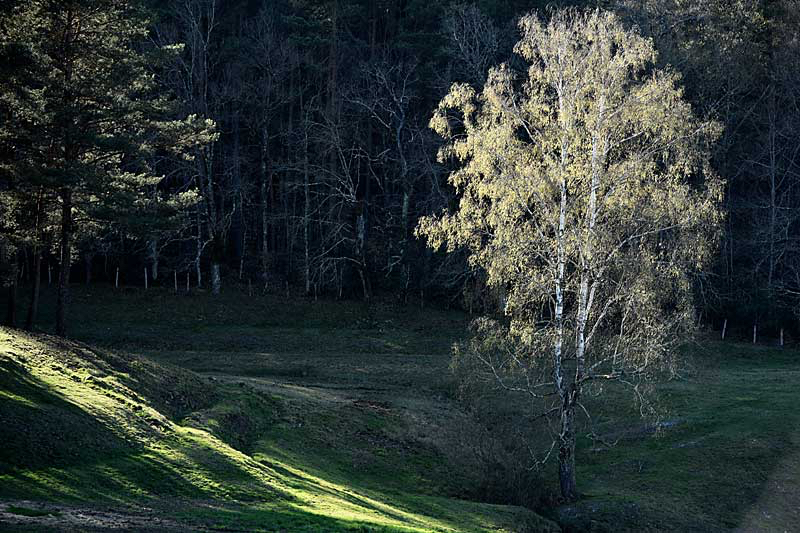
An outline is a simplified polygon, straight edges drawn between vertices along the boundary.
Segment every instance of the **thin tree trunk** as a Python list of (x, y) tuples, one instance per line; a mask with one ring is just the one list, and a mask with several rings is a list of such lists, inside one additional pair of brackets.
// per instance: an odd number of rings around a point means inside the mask
[[(242, 228), (240, 246), (239, 266), (238, 279), (242, 281), (246, 261), (247, 259), (247, 247), (249, 226), (246, 219), (244, 208), (241, 214), (242, 220)], [(244, 206), (244, 198), (240, 191), (239, 196), (239, 202), (241, 206)]]
[(34, 263), (33, 268), (34, 272), (33, 283), (31, 291), (31, 298), (26, 318), (25, 327), (26, 330), (31, 330), (37, 317), (41, 284), (41, 276), (42, 254), (40, 247), (41, 231), (41, 222), (43, 194), (43, 189), (40, 189), (36, 210), (35, 233), (35, 239), (33, 247), (33, 257)]
[[(358, 271), (361, 280), (364, 300), (367, 301), (371, 299), (371, 289), (368, 277), (366, 262), (366, 253), (365, 249), (366, 241), (366, 217), (365, 213), (363, 213), (357, 217), (357, 257), (359, 258)], [(365, 210), (366, 208), (366, 201), (365, 203)]]
[(597, 197), (600, 186), (603, 154), (606, 150), (606, 146), (600, 146), (605, 107), (605, 94), (602, 92), (599, 103), (596, 130), (592, 137), (591, 178), (588, 204), (586, 212), (586, 224), (580, 256), (580, 282), (578, 298), (578, 313), (576, 327), (576, 361), (575, 384), (571, 401), (573, 405), (579, 400), (581, 385), (586, 372), (585, 358), (586, 354), (586, 328), (590, 313), (598, 280), (594, 280), (590, 285), (591, 263), (594, 253), (594, 229), (596, 225), (598, 212)]
[(17, 317), (16, 318), (17, 296), (17, 288), (18, 284), (15, 278), (10, 284), (8, 290), (8, 298), (6, 319), (5, 321), (6, 325), (13, 328), (16, 327)]
[(261, 216), (261, 259), (262, 277), (265, 283), (268, 277), (269, 256), (268, 258), (269, 246), (268, 218), (267, 197), (267, 188), (266, 179), (263, 179), (260, 188)]
[[(369, 226), (371, 222), (371, 189), (373, 145), (373, 120), (366, 120), (366, 127), (366, 156), (367, 171), (365, 175), (363, 203), (362, 211), (357, 221), (359, 254), (359, 275), (361, 279), (364, 301), (370, 301), (372, 294), (372, 289), (369, 274), (368, 257), (367, 250), (369, 235)], [(376, 50), (377, 34), (377, 12), (379, 8), (377, 3), (371, 1), (369, 9), (370, 30), (369, 35), (369, 55), (370, 61), (374, 60)]]
[(85, 280), (85, 285), (89, 286), (92, 280), (92, 268), (93, 254), (89, 253), (85, 253), (84, 256)]
[[(772, 69), (768, 86), (769, 97), (767, 117), (768, 123), (768, 165), (770, 192), (769, 217), (769, 228), (768, 243), (769, 249), (767, 291), (767, 310), (769, 318), (774, 318), (774, 286), (776, 282), (775, 277), (779, 252), (776, 251), (778, 202), (777, 198), (779, 182), (777, 172), (779, 147), (777, 143), (778, 128), (778, 117), (780, 112), (777, 107), (776, 96), (778, 82)], [(767, 53), (770, 59), (771, 69), (777, 68), (774, 45), (770, 42)]]
[(213, 295), (218, 295), (221, 291), (221, 276), (220, 272), (221, 266), (225, 259), (225, 245), (222, 235), (216, 233), (212, 233), (211, 238), (211, 243), (212, 247), (211, 252), (211, 291)]
[(16, 309), (17, 305), (17, 291), (19, 275), (19, 253), (12, 247), (8, 247), (13, 251), (8, 254), (10, 265), (10, 269), (8, 281), (8, 289), (7, 308), (5, 320), (5, 325), (12, 327), (16, 327), (17, 319)]
[(34, 246), (33, 252), (34, 254), (34, 264), (33, 268), (34, 272), (33, 283), (31, 291), (31, 299), (26, 318), (25, 327), (26, 330), (31, 330), (35, 322), (38, 312), (39, 299), (41, 283), (41, 267), (42, 261), (41, 252), (37, 242)]
[(266, 125), (262, 132), (262, 141), (260, 166), (261, 172), (260, 194), (261, 212), (261, 258), (262, 274), (265, 284), (268, 278), (269, 256), (269, 234), (268, 227), (269, 223), (268, 212), (268, 190), (272, 183), (271, 174), (269, 167), (269, 145), (268, 147), (269, 137)]
[(212, 294), (216, 295), (220, 294), (221, 290), (220, 264), (216, 262), (212, 262), (211, 269)]
[(305, 292), (307, 296), (310, 292), (310, 253), (309, 232), (310, 210), (310, 180), (309, 169), (308, 146), (308, 133), (306, 124), (304, 139), (304, 213), (303, 220), (304, 242), (304, 270)]
[(575, 465), (575, 450), (576, 440), (574, 424), (574, 408), (570, 405), (562, 410), (561, 419), (561, 430), (559, 450), (559, 478), (561, 495), (568, 503), (577, 500), (577, 491)]
[(159, 263), (158, 242), (158, 238), (154, 238), (148, 241), (148, 254), (151, 266), (150, 271), (152, 280), (155, 281), (158, 279), (159, 271)]
[(561, 432), (559, 438), (559, 475), (562, 497), (568, 501), (574, 501), (576, 483), (574, 461), (575, 438), (573, 425), (574, 417), (574, 412), (568, 388), (564, 381), (564, 371), (562, 367), (564, 328), (564, 302), (563, 285), (565, 273), (566, 261), (565, 257), (566, 201), (567, 192), (565, 183), (562, 178), (560, 211), (559, 215), (557, 263), (555, 295), (556, 295), (555, 308), (556, 336), (554, 355), (554, 378), (556, 391), (560, 398), (562, 406), (561, 411)]
[(403, 236), (402, 235), (403, 254), (406, 255), (406, 250), (408, 243), (408, 236), (410, 205), (410, 191), (406, 188), (404, 188), (402, 200), (401, 217), (402, 230)]
[(202, 288), (202, 281), (201, 260), (203, 248), (202, 239), (202, 228), (201, 215), (198, 208), (196, 221), (197, 223), (196, 246), (196, 254), (194, 263), (197, 281), (197, 288)]
[(68, 189), (63, 189), (60, 194), (62, 202), (61, 225), (61, 235), (60, 252), (61, 260), (58, 281), (58, 287), (56, 311), (56, 334), (60, 336), (66, 336), (66, 320), (69, 295), (69, 283), (71, 260), (71, 242), (73, 229), (72, 210), (72, 192)]
[[(240, 139), (241, 125), (239, 113), (235, 112), (232, 118), (233, 142), (231, 160), (231, 171), (232, 183), (230, 184), (233, 203), (233, 209), (230, 218), (229, 233), (231, 245), (231, 250), (235, 256), (232, 258), (238, 262), (242, 262), (244, 258), (244, 237), (246, 221), (244, 217), (244, 202), (242, 194), (241, 161)], [(224, 207), (224, 199), (221, 203)]]
[[(562, 137), (561, 146), (560, 198), (557, 243), (557, 260), (555, 276), (555, 313), (556, 337), (554, 351), (554, 373), (555, 391), (559, 396), (561, 404), (561, 431), (559, 437), (559, 478), (562, 497), (567, 501), (574, 501), (576, 497), (575, 450), (574, 413), (570, 387), (564, 382), (564, 370), (562, 366), (565, 328), (564, 313), (564, 287), (566, 267), (566, 221), (567, 199), (566, 164), (568, 156), (568, 143)], [(563, 118), (565, 104), (563, 95), (559, 94), (560, 113)]]
[(767, 298), (769, 313), (772, 317), (773, 301), (773, 286), (776, 260), (775, 255), (776, 223), (777, 208), (776, 201), (777, 190), (776, 169), (776, 144), (775, 123), (776, 119), (775, 112), (775, 90), (773, 86), (770, 92), (769, 134), (769, 157), (770, 201), (769, 226), (769, 253), (767, 289), (768, 293)]

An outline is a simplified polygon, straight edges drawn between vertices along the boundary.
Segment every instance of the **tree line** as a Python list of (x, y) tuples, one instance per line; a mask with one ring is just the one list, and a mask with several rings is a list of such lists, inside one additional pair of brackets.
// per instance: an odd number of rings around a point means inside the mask
[[(498, 304), (485, 270), (467, 260), (467, 253), (436, 254), (414, 235), (419, 219), (457, 205), (457, 191), (446, 181), (454, 163), (436, 159), (443, 139), (428, 126), (438, 104), (456, 81), (481, 90), (493, 65), (525, 66), (513, 49), (519, 38), (518, 17), (551, 4), (537, 0), (456, 2), (337, 0), (178, 0), (171, 2), (104, 0), (41, 1), (0, 3), (3, 67), (0, 82), (0, 177), (3, 279), (10, 295), (24, 279), (33, 294), (23, 322), (34, 325), (39, 287), (48, 265), (56, 271), (60, 294), (59, 331), (65, 332), (69, 281), (122, 278), (122, 284), (175, 283), (221, 292), (227, 286), (368, 299), (377, 293), (396, 293), (401, 301), (445, 298), (471, 309), (489, 309)], [(697, 117), (720, 124), (719, 136), (710, 145), (712, 170), (724, 180), (723, 224), (712, 266), (690, 280), (704, 320), (718, 327), (723, 320), (773, 333), (795, 325), (800, 292), (798, 157), (798, 1), (617, 1), (560, 3), (609, 9), (655, 45), (657, 67), (671, 69)]]

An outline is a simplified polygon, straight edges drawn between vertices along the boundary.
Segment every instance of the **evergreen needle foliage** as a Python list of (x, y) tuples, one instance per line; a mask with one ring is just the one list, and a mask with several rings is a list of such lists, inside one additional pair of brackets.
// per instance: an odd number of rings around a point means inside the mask
[(142, 214), (151, 217), (159, 211), (166, 217), (174, 216), (195, 200), (190, 191), (164, 199), (156, 188), (163, 177), (157, 174), (153, 162), (162, 153), (180, 154), (213, 138), (213, 123), (191, 115), (183, 121), (170, 118), (173, 111), (169, 94), (160, 90), (154, 70), (181, 47), (154, 47), (148, 43), (149, 20), (140, 4), (125, 0), (36, 0), (18, 4), (4, 21), (0, 41), (6, 54), (19, 60), (8, 74), (0, 103), (5, 120), (0, 137), (7, 158), (2, 169), (10, 175), (11, 193), (24, 200), (38, 199), (28, 210), (38, 226), (50, 210), (59, 209), (60, 256), (62, 260), (59, 279), (58, 334), (65, 334), (70, 264), (76, 232), (91, 231), (90, 222), (121, 223)]

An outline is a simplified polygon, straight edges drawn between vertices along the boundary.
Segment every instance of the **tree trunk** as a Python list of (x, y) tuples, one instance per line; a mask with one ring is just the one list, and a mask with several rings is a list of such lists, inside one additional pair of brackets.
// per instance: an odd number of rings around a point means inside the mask
[(31, 330), (35, 322), (37, 316), (41, 283), (41, 273), (42, 255), (37, 242), (33, 247), (34, 260), (34, 264), (33, 268), (34, 272), (33, 283), (31, 291), (31, 299), (26, 318), (25, 327), (26, 330)]
[(85, 285), (89, 286), (92, 280), (92, 268), (93, 254), (89, 253), (85, 253), (84, 256), (85, 278)]
[(401, 258), (402, 272), (405, 278), (405, 282), (402, 291), (402, 300), (403, 304), (408, 304), (408, 291), (411, 279), (411, 269), (409, 253), (409, 241), (408, 237), (409, 231), (410, 192), (404, 185), (401, 216), (402, 236), (401, 247), (402, 245)]
[[(370, 301), (372, 294), (372, 289), (369, 274), (367, 247), (368, 246), (371, 202), (371, 189), (373, 146), (373, 121), (368, 119), (366, 123), (366, 156), (367, 171), (365, 175), (364, 185), (363, 208), (357, 222), (359, 252), (358, 256), (360, 261), (359, 270), (364, 298), (365, 301)], [(379, 5), (371, 1), (369, 11), (370, 28), (369, 33), (369, 55), (370, 61), (374, 60), (377, 47), (377, 25)]]
[(777, 190), (777, 184), (776, 129), (777, 111), (775, 105), (775, 87), (771, 84), (769, 89), (770, 95), (770, 99), (768, 115), (769, 127), (768, 135), (769, 149), (769, 169), (770, 191), (769, 222), (769, 233), (768, 240), (769, 252), (767, 290), (767, 296), (768, 316), (772, 318), (773, 312), (773, 287), (776, 264), (776, 252), (775, 248), (776, 234), (776, 224), (777, 206), (776, 202)]
[(561, 415), (561, 431), (559, 447), (559, 478), (561, 494), (563, 498), (566, 502), (571, 502), (577, 500), (577, 493), (575, 463), (575, 451), (576, 439), (574, 427), (574, 408), (571, 404), (563, 408)]
[[(248, 250), (247, 245), (249, 234), (248, 236), (249, 227), (245, 211), (243, 210), (241, 214), (242, 216), (242, 229), (240, 243), (240, 254), (238, 259), (239, 263), (238, 275), (238, 279), (242, 280), (247, 258), (247, 252)], [(244, 198), (240, 191), (239, 200), (240, 205), (244, 206)]]
[(225, 261), (225, 244), (222, 235), (214, 233), (211, 237), (212, 250), (211, 251), (211, 291), (213, 295), (219, 295), (221, 291), (221, 276), (220, 271), (222, 263)]
[[(562, 498), (567, 501), (574, 501), (576, 496), (575, 458), (574, 407), (571, 387), (564, 381), (563, 354), (565, 330), (564, 306), (565, 302), (564, 288), (566, 271), (566, 217), (568, 193), (567, 189), (566, 168), (568, 156), (568, 144), (565, 137), (561, 139), (561, 154), (560, 199), (557, 238), (557, 253), (555, 269), (555, 310), (556, 336), (554, 350), (554, 371), (555, 391), (561, 400), (561, 430), (559, 438), (559, 479)], [(559, 96), (560, 115), (564, 115), (564, 100)]]
[(228, 233), (234, 260), (240, 262), (244, 257), (244, 237), (246, 220), (244, 216), (244, 201), (242, 193), (240, 138), (240, 133), (241, 127), (239, 113), (233, 113), (232, 120), (232, 126), (231, 171), (231, 194), (233, 203), (233, 207), (230, 217)]
[(16, 327), (16, 306), (17, 284), (16, 280), (15, 280), (9, 284), (8, 289), (7, 310), (6, 314), (5, 325), (12, 328)]
[(409, 226), (410, 200), (410, 191), (404, 188), (403, 195), (401, 213), (402, 235), (403, 253), (405, 256), (408, 242)]
[(34, 273), (33, 283), (31, 291), (31, 298), (26, 318), (25, 327), (26, 330), (31, 330), (35, 322), (38, 310), (41, 281), (42, 252), (40, 247), (41, 233), (41, 220), (43, 205), (43, 188), (40, 188), (36, 209), (35, 232), (35, 239), (33, 247), (33, 257), (34, 263), (33, 267)]
[(151, 278), (154, 282), (158, 279), (159, 269), (158, 238), (154, 238), (148, 241), (148, 254), (151, 266), (150, 270)]
[(220, 263), (213, 262), (211, 266), (211, 272), (212, 294), (216, 295), (220, 294), (221, 290)]
[[(367, 266), (366, 252), (365, 248), (366, 244), (366, 217), (363, 213), (357, 217), (357, 256), (359, 259), (358, 272), (361, 280), (364, 300), (369, 301), (371, 297), (371, 287), (368, 275)], [(366, 210), (366, 201), (365, 208)]]
[(262, 131), (262, 140), (260, 168), (261, 172), (260, 194), (261, 212), (261, 263), (263, 280), (265, 284), (268, 278), (269, 260), (269, 228), (268, 193), (272, 182), (269, 164), (269, 137), (267, 127), (264, 127)]
[(12, 327), (16, 327), (17, 318), (16, 314), (17, 300), (17, 289), (19, 276), (18, 263), (19, 255), (14, 247), (10, 247), (12, 251), (9, 254), (10, 269), (9, 270), (9, 276), (7, 281), (8, 285), (8, 290), (7, 309), (5, 321), (5, 325)]
[(310, 252), (309, 233), (310, 211), (310, 181), (309, 168), (308, 145), (308, 126), (306, 125), (304, 140), (304, 207), (303, 222), (304, 244), (304, 271), (305, 293), (307, 296), (310, 292)]
[(201, 214), (198, 209), (196, 221), (197, 222), (196, 245), (196, 252), (194, 264), (196, 273), (197, 283), (197, 289), (202, 288), (202, 279), (201, 260), (203, 248), (202, 237), (202, 231)]
[[(328, 63), (328, 84), (327, 107), (327, 115), (331, 123), (337, 123), (338, 114), (337, 103), (338, 67), (338, 0), (333, 0), (333, 10), (330, 18), (331, 22), (331, 36)], [(331, 155), (329, 162), (332, 168), (335, 163), (335, 156)]]
[(66, 318), (69, 295), (69, 283), (71, 260), (71, 242), (73, 229), (72, 212), (72, 191), (68, 189), (63, 189), (60, 194), (62, 203), (61, 224), (61, 235), (60, 252), (61, 260), (58, 281), (58, 287), (56, 311), (56, 334), (62, 337), (66, 335)]
[(13, 328), (16, 327), (16, 311), (17, 281), (15, 280), (9, 285), (8, 292), (8, 298), (6, 319), (5, 321), (6, 325)]
[(260, 185), (261, 220), (261, 240), (260, 244), (261, 250), (261, 261), (262, 277), (265, 283), (268, 278), (269, 256), (268, 257), (269, 249), (268, 213), (267, 198), (267, 187), (266, 178), (264, 177)]

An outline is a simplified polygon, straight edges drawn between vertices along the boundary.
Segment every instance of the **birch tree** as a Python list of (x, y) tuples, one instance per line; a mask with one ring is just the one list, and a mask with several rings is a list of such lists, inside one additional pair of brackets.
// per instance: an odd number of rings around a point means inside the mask
[[(583, 401), (587, 390), (609, 380), (628, 384), (638, 393), (641, 381), (674, 369), (674, 347), (690, 334), (694, 320), (690, 274), (709, 258), (719, 217), (720, 182), (708, 168), (708, 145), (719, 128), (696, 119), (683, 97), (675, 73), (654, 68), (655, 54), (651, 41), (625, 29), (616, 16), (607, 12), (566, 10), (554, 13), (548, 23), (531, 14), (520, 19), (521, 39), (514, 50), (527, 64), (527, 72), (517, 74), (505, 64), (491, 70), (480, 94), (466, 85), (454, 85), (435, 113), (430, 125), (447, 140), (439, 157), (458, 166), (448, 179), (458, 192), (460, 202), (453, 212), (422, 219), (418, 231), (433, 248), (468, 249), (470, 264), (485, 271), (489, 286), (502, 293), (504, 319), (484, 328), (472, 354), (504, 389), (524, 395), (534, 417), (550, 421), (554, 437), (544, 458), (557, 451), (560, 488), (564, 500), (576, 500), (576, 412), (589, 412)], [(486, 340), (503, 339), (498, 346)]]

